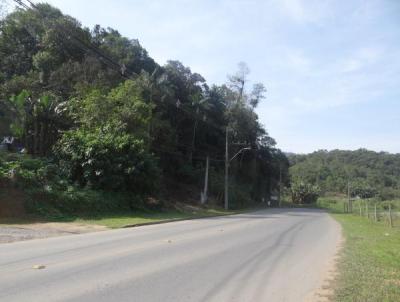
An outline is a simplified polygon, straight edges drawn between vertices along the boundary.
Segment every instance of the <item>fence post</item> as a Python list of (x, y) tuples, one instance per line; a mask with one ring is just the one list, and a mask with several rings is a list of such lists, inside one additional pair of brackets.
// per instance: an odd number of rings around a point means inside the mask
[(351, 214), (353, 211), (352, 202), (351, 198), (350, 189), (350, 182), (348, 181), (347, 185), (347, 189), (348, 205), (348, 210)]
[(362, 215), (362, 209), (361, 205), (361, 201), (360, 199), (358, 203), (359, 205), (359, 211), (361, 217)]
[(375, 202), (374, 207), (374, 219), (376, 223), (377, 221), (377, 205)]
[(368, 203), (366, 200), (366, 216), (369, 220), (369, 214)]
[(389, 214), (388, 212), (389, 220), (389, 224), (392, 229), (393, 226), (392, 218), (391, 211), (391, 205), (389, 202)]

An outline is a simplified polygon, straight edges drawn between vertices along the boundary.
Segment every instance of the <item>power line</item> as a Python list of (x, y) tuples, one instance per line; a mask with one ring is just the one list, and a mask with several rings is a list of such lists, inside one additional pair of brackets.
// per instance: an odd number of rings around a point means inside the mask
[[(61, 34), (64, 30), (64, 37), (67, 39), (60, 41), (64, 43), (68, 42), (71, 38), (78, 42), (76, 45), (79, 48), (84, 52), (91, 51), (96, 54), (98, 58), (102, 58), (102, 62), (108, 66), (114, 69), (118, 68), (118, 74), (127, 79), (131, 79), (127, 76), (126, 71), (132, 75), (137, 76), (137, 74), (129, 69), (125, 65), (121, 65), (112, 58), (105, 54), (90, 42), (87, 42), (82, 39), (74, 34), (69, 28), (61, 27)], [(179, 99), (175, 102), (172, 100), (167, 98), (166, 100), (168, 104), (176, 109), (181, 111), (185, 113), (194, 123), (199, 122), (212, 127), (217, 130), (223, 132), (224, 130), (219, 126), (212, 122), (198, 116), (198, 112), (194, 113), (184, 108), (185, 104), (181, 104)], [(34, 10), (40, 14), (43, 18), (43, 19), (47, 20), (48, 18), (47, 14), (43, 13), (32, 1), (26, 0), (31, 6), (26, 5), (22, 0), (12, 0), (19, 5), (28, 10)], [(199, 151), (199, 148), (192, 148), (192, 151)], [(206, 117), (205, 113), (203, 111), (203, 116)], [(31, 35), (29, 31), (27, 32)], [(67, 35), (65, 35), (66, 31)]]
[[(117, 62), (112, 58), (105, 54), (94, 45), (90, 42), (86, 42), (77, 36), (67, 28), (64, 27), (60, 30), (68, 31), (66, 39), (70, 37), (76, 40), (83, 48), (78, 46), (81, 50), (85, 51), (89, 50), (93, 52), (105, 60), (106, 60), (105, 64), (111, 67), (111, 68), (118, 69), (118, 74), (126, 79), (130, 79), (129, 74), (132, 76), (138, 76), (135, 72), (131, 70), (124, 65)], [(194, 121), (200, 122), (208, 125), (222, 132), (225, 131), (221, 127), (213, 123), (214, 122), (207, 121), (195, 115), (195, 113), (189, 111), (183, 108), (184, 104), (178, 105), (180, 101), (173, 103), (173, 100), (165, 100), (172, 106), (182, 111), (191, 116)], [(27, 9), (33, 9), (39, 13), (43, 18), (47, 19), (48, 16), (44, 13), (30, 0), (26, 0), (31, 6), (26, 5), (22, 0), (13, 0), (13, 1)], [(64, 43), (66, 41), (61, 41)], [(68, 39), (65, 40), (68, 41)]]
[[(104, 53), (89, 41), (86, 41), (77, 36), (77, 35), (68, 28), (62, 27), (61, 30), (67, 33), (67, 36), (64, 35), (67, 41), (61, 41), (64, 43), (69, 40), (69, 37), (73, 39), (77, 42), (76, 46), (85, 52), (90, 51), (94, 53), (99, 57), (103, 59), (102, 62), (112, 68), (117, 70), (120, 75), (128, 79), (131, 78), (125, 72), (127, 69), (131, 75), (132, 76), (137, 76), (137, 74), (129, 70), (124, 65), (117, 62), (109, 56)], [(42, 16), (44, 20), (47, 20), (48, 18), (47, 14), (43, 13), (32, 1), (26, 0), (31, 6), (26, 5), (22, 0), (13, 0), (14, 2), (28, 10), (34, 10)]]
[[(172, 155), (183, 158), (187, 159), (188, 156), (177, 152), (175, 151), (168, 150), (159, 148), (151, 148), (151, 150), (159, 151), (159, 152), (167, 154)], [(209, 158), (210, 161), (221, 162), (225, 161), (222, 159), (213, 158)], [(207, 157), (202, 157), (194, 156), (191, 158), (198, 160), (205, 160), (206, 158)]]

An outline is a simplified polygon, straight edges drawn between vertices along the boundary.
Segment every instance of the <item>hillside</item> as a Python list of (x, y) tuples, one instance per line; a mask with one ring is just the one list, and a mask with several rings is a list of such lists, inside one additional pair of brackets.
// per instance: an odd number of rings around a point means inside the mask
[(347, 185), (350, 184), (350, 188), (353, 195), (374, 195), (384, 199), (391, 199), (400, 197), (400, 154), (392, 154), (384, 152), (376, 152), (363, 149), (353, 151), (348, 151), (336, 150), (330, 151), (322, 150), (304, 155), (288, 155), (291, 164), (290, 173), (293, 180), (299, 179), (312, 184), (318, 185), (323, 192), (347, 193)]
[[(78, 20), (47, 4), (38, 4), (27, 8), (19, 8), (4, 18), (0, 24), (0, 135), (11, 135), (17, 138), (20, 145), (12, 148), (14, 153), (22, 148), (28, 154), (24, 156), (0, 155), (0, 180), (7, 184), (11, 183), (24, 189), (30, 200), (46, 201), (46, 205), (35, 204), (31, 208), (47, 209), (49, 204), (56, 212), (75, 212), (93, 209), (93, 204), (104, 210), (121, 210), (147, 207), (149, 200), (156, 200), (156, 204), (166, 200), (189, 202), (198, 202), (204, 186), (205, 171), (209, 171), (208, 203), (219, 206), (224, 204), (224, 165), (226, 142), (229, 148), (228, 155), (231, 160), (229, 174), (230, 207), (244, 207), (269, 197), (272, 191), (277, 189), (281, 170), (284, 178), (287, 174), (287, 158), (275, 145), (275, 141), (261, 124), (255, 111), (258, 103), (264, 100), (266, 90), (261, 82), (249, 86), (249, 69), (245, 63), (240, 63), (237, 71), (227, 78), (227, 83), (219, 86), (207, 83), (203, 77), (178, 61), (169, 61), (162, 67), (152, 58), (138, 40), (122, 36), (117, 30), (96, 25), (91, 29), (82, 26)], [(207, 156), (210, 164), (206, 170)]]

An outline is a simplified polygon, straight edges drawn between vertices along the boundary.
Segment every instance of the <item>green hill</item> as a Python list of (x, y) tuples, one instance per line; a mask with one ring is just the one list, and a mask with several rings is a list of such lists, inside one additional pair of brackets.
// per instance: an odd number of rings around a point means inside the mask
[(392, 154), (385, 152), (376, 152), (363, 149), (353, 151), (334, 150), (332, 151), (320, 150), (313, 153), (304, 155), (296, 154), (289, 154), (288, 156), (291, 164), (290, 173), (293, 180), (300, 179), (306, 182), (317, 185), (321, 188), (322, 192), (346, 193), (348, 184), (349, 183), (352, 195), (378, 196), (382, 199), (392, 199), (400, 197), (400, 154)]

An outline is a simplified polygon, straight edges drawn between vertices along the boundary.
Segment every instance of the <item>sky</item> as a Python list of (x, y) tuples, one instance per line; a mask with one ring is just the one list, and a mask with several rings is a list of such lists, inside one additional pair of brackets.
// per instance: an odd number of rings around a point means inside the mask
[(400, 1), (396, 0), (303, 0), (95, 0), (48, 0), (47, 2), (76, 18), (85, 26), (91, 27), (96, 24), (116, 29), (125, 36), (139, 41), (159, 64), (163, 64), (168, 60), (178, 60), (206, 78), (209, 84), (221, 84), (226, 82), (227, 75), (235, 73), (238, 62), (243, 61), (250, 67), (249, 89), (254, 82), (262, 82), (267, 88), (266, 98), (256, 110), (262, 123), (281, 149), (288, 152), (306, 153), (321, 149), (341, 149), (352, 150), (360, 148), (400, 153)]

